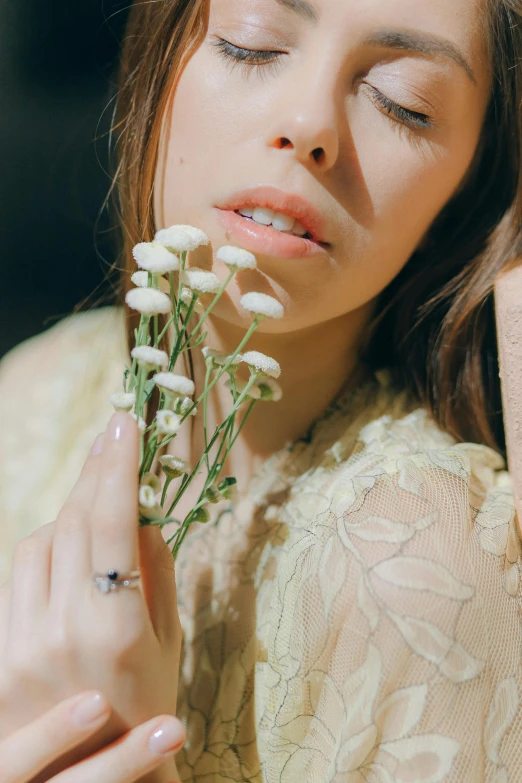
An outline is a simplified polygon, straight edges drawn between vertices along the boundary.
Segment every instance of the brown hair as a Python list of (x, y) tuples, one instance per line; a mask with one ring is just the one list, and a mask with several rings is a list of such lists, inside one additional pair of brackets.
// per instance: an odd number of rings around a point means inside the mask
[[(506, 455), (498, 366), (493, 286), (496, 274), (514, 263), (520, 250), (521, 181), (522, 95), (520, 60), (522, 56), (521, 0), (491, 0), (487, 20), (493, 77), (492, 92), (476, 154), (458, 193), (450, 200), (432, 224), (427, 245), (417, 251), (380, 296), (376, 317), (370, 326), (361, 358), (375, 369), (389, 367), (397, 383), (412, 390), (442, 428), (459, 440), (486, 444)], [(136, 3), (131, 10), (121, 58), (114, 128), (117, 165), (113, 182), (117, 220), (121, 233), (122, 267), (133, 269), (131, 249), (138, 241), (151, 241), (155, 232), (152, 198), (161, 129), (168, 101), (186, 63), (206, 35), (208, 7), (206, 0), (171, 0), (167, 2)], [(129, 314), (129, 336), (136, 326), (134, 315)], [(128, 286), (129, 272), (123, 275), (122, 295)]]

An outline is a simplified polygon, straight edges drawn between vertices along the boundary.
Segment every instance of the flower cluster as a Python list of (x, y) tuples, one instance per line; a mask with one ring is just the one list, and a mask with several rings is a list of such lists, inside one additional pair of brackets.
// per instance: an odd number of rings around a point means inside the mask
[[(207, 334), (202, 327), (234, 275), (257, 267), (255, 255), (241, 248), (226, 245), (219, 248), (215, 256), (229, 271), (223, 284), (214, 272), (186, 265), (187, 253), (209, 244), (209, 238), (202, 230), (188, 225), (175, 225), (157, 232), (152, 242), (141, 242), (133, 248), (133, 257), (139, 269), (130, 276), (134, 286), (125, 294), (126, 305), (140, 314), (140, 325), (135, 331), (135, 345), (131, 351), (132, 364), (124, 372), (123, 389), (109, 397), (114, 409), (129, 412), (137, 422), (140, 433), (140, 482), (139, 495), (140, 525), (163, 525), (175, 523), (175, 532), (168, 540), (175, 558), (190, 525), (195, 522), (206, 523), (211, 519), (208, 506), (224, 500), (234, 502), (237, 498), (237, 482), (234, 476), (221, 476), (225, 461), (248, 416), (259, 401), (280, 401), (283, 392), (277, 381), (282, 370), (276, 360), (257, 351), (242, 351), (260, 322), (266, 318), (281, 318), (285, 314), (282, 305), (271, 296), (253, 291), (241, 296), (240, 307), (251, 316), (251, 324), (234, 353), (227, 353), (203, 344)], [(169, 449), (189, 416), (199, 415), (202, 408), (205, 447), (196, 464), (190, 465)], [(212, 388), (222, 378), (231, 393), (231, 409), (223, 422), (210, 435), (207, 424), (207, 398)], [(183, 352), (200, 349), (207, 369), (204, 386), (197, 398), (194, 380), (174, 371)], [(181, 521), (172, 516), (185, 491), (205, 465), (208, 472), (197, 501)], [(237, 376), (243, 368), (251, 374), (247, 381)], [(240, 408), (242, 415), (240, 423), (235, 425)]]

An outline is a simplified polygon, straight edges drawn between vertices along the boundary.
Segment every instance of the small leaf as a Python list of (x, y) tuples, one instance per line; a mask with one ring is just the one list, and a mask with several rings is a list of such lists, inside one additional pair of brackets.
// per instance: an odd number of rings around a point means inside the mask
[(365, 584), (365, 575), (361, 574), (358, 584), (357, 599), (359, 609), (363, 612), (367, 619), (371, 631), (374, 631), (379, 621), (380, 615), (378, 607), (373, 598), (370, 594)]
[(377, 563), (372, 570), (380, 579), (394, 585), (405, 588), (426, 591), (451, 599), (461, 601), (470, 599), (475, 593), (474, 586), (464, 584), (453, 576), (450, 571), (440, 564), (434, 561), (419, 557), (397, 556)]
[(422, 716), (425, 707), (428, 690), (427, 682), (420, 685), (397, 689), (389, 694), (382, 702), (375, 713), (375, 722), (381, 733), (381, 741), (394, 741), (403, 737), (414, 729)]
[(336, 760), (338, 770), (342, 772), (350, 772), (359, 768), (375, 746), (378, 733), (377, 727), (373, 724), (364, 728), (361, 732), (345, 741), (340, 749)]
[(196, 347), (200, 345), (206, 338), (208, 333), (207, 331), (204, 331), (197, 339), (195, 343), (190, 347)]
[(346, 522), (345, 527), (348, 534), (353, 535), (367, 541), (382, 541), (392, 543), (402, 543), (411, 539), (415, 533), (415, 529), (402, 523), (379, 517), (372, 516), (359, 523), (353, 524)]
[(152, 380), (154, 379), (149, 379), (144, 385), (145, 398), (145, 402), (147, 402), (150, 398), (154, 389), (156, 383)]
[(331, 608), (335, 601), (345, 582), (347, 567), (347, 562), (346, 553), (338, 538), (334, 536), (330, 536), (325, 545), (319, 561), (319, 582), (320, 590), (325, 612), (325, 616), (329, 616)]
[(455, 755), (460, 751), (460, 745), (458, 741), (450, 737), (436, 734), (424, 734), (401, 739), (388, 743), (381, 743), (380, 748), (393, 756), (399, 763), (395, 770), (395, 777), (396, 783), (439, 783), (444, 780), (451, 769)]
[(402, 489), (423, 498), (423, 493), (421, 492), (421, 488), (425, 480), (425, 475), (413, 461), (413, 460), (404, 458), (397, 460), (397, 466), (399, 469), (399, 474), (398, 485)]
[(446, 635), (437, 627), (431, 623), (409, 616), (402, 617), (388, 609), (388, 614), (390, 618), (396, 625), (398, 629), (406, 641), (415, 652), (433, 663), (440, 664), (454, 643), (454, 640)]
[(485, 666), (485, 661), (472, 657), (462, 646), (459, 642), (456, 642), (446, 656), (439, 666), (442, 673), (451, 681), (455, 683), (470, 680), (479, 675)]
[(517, 713), (519, 705), (519, 694), (516, 678), (512, 675), (498, 682), (492, 701), (484, 729), (483, 740), (488, 759), (495, 764), (500, 764), (499, 751), (501, 743), (507, 730), (511, 725)]

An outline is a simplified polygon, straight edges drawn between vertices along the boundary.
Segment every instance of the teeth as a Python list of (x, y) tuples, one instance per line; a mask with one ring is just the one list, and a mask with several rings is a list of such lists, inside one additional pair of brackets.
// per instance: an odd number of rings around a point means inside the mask
[(266, 226), (271, 226), (275, 229), (281, 232), (293, 234), (301, 237), (308, 233), (306, 228), (297, 220), (282, 213), (278, 213), (268, 208), (256, 207), (254, 208), (247, 207), (236, 210), (242, 217), (250, 218), (259, 224)]
[(276, 213), (272, 210), (266, 208), (256, 207), (253, 211), (252, 217), (254, 221), (263, 225), (268, 226), (272, 224), (272, 221)]
[(297, 234), (299, 236), (303, 236), (307, 233), (307, 229), (298, 221), (296, 221), (293, 227), (293, 233)]
[(281, 213), (275, 213), (274, 217), (272, 221), (272, 226), (276, 229), (280, 231), (292, 231), (296, 222), (295, 218), (290, 217)]

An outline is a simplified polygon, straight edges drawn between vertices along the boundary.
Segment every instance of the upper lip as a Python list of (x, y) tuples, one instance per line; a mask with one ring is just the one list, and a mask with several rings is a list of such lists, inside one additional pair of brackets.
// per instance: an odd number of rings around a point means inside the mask
[(271, 209), (297, 219), (312, 236), (313, 240), (322, 244), (329, 244), (325, 237), (325, 219), (319, 210), (310, 202), (298, 194), (286, 192), (274, 186), (267, 185), (243, 189), (231, 195), (217, 207), (221, 209), (234, 210), (246, 207), (262, 207)]

